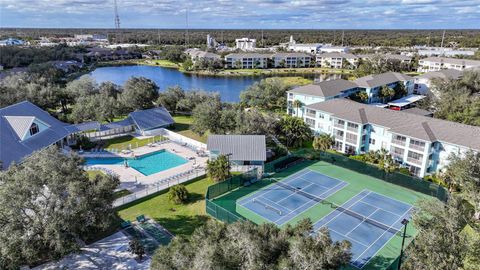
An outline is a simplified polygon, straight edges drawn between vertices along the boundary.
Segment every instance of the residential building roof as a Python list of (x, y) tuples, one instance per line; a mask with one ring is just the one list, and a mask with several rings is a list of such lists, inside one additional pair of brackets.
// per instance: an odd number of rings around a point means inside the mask
[(209, 135), (207, 143), (207, 150), (212, 151), (217, 151), (221, 154), (226, 155), (231, 154), (230, 160), (255, 161), (266, 161), (266, 140), (264, 135)]
[(480, 62), (479, 60), (461, 59), (456, 58), (438, 57), (428, 57), (426, 58), (418, 60), (421, 61), (427, 61), (432, 62), (445, 63), (458, 65), (467, 66), (480, 66)]
[[(63, 123), (29, 101), (25, 101), (9, 106), (0, 109), (0, 160), (3, 164), (3, 168), (7, 168), (12, 162), (19, 162), (25, 157), (36, 151), (52, 144), (62, 139), (71, 133), (66, 129), (67, 124)], [(33, 121), (38, 121), (45, 125), (46, 129), (32, 136), (22, 140), (26, 132), (28, 132)]]
[(220, 59), (220, 55), (213, 53), (196, 49), (188, 49), (184, 52), (187, 54), (192, 57), (205, 58)]
[(157, 107), (155, 108), (137, 111), (130, 113), (129, 116), (134, 124), (141, 130), (147, 130), (156, 128), (163, 127), (170, 125), (174, 123), (173, 119), (169, 112), (163, 107)]
[(339, 58), (354, 59), (358, 59), (359, 57), (353, 54), (349, 53), (331, 52), (327, 52), (325, 53), (317, 54), (317, 57), (326, 58)]
[(359, 54), (357, 55), (359, 58), (366, 59), (370, 59), (376, 57), (376, 56), (381, 58), (388, 59), (394, 59), (402, 61), (408, 61), (412, 60), (412, 57), (404, 55), (394, 54)]
[(433, 116), (433, 113), (427, 110), (422, 109), (415, 107), (410, 107), (412, 108), (403, 109), (402, 112), (410, 113), (423, 116), (427, 116), (429, 117)]
[(387, 104), (391, 106), (403, 107), (419, 101), (425, 98), (427, 96), (411, 94), (410, 95), (388, 102)]
[(443, 79), (457, 79), (461, 76), (463, 72), (455, 69), (442, 69), (444, 70), (437, 71), (433, 71), (425, 73), (416, 77), (416, 78), (423, 79), (432, 79), (436, 78)]
[(374, 75), (370, 75), (359, 78), (354, 81), (359, 87), (366, 88), (371, 88), (380, 86), (400, 81), (405, 81), (412, 80), (413, 78), (407, 75), (395, 72), (388, 72)]
[(334, 99), (328, 101), (311, 104), (306, 106), (308, 108), (329, 113), (335, 117), (362, 124), (372, 124), (382, 126), (388, 128), (391, 132), (431, 142), (438, 141), (466, 147), (480, 151), (480, 127), (466, 125), (449, 121), (427, 117), (411, 113), (380, 108), (375, 106), (371, 106), (346, 99)]
[(225, 56), (225, 58), (268, 58), (272, 56), (271, 54), (253, 53), (233, 53)]
[(276, 53), (271, 57), (309, 57), (311, 56), (305, 53), (297, 52), (288, 52), (286, 53)]
[(358, 87), (354, 82), (342, 79), (337, 79), (335, 80), (329, 80), (303, 86), (298, 87), (288, 91), (288, 92), (308, 95), (315, 96), (328, 97), (335, 96), (342, 93), (342, 91), (352, 89)]

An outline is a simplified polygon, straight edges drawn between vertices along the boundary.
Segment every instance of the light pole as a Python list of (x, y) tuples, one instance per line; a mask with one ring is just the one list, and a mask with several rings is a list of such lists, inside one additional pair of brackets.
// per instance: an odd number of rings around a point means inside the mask
[(400, 270), (403, 256), (404, 245), (405, 241), (407, 225), (410, 222), (406, 219), (403, 219), (401, 223), (404, 225), (404, 230), (402, 240), (401, 251), (397, 269)]

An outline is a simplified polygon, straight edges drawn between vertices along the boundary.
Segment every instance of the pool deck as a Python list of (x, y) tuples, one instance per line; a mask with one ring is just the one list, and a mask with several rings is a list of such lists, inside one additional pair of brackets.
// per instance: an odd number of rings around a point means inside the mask
[(162, 150), (165, 150), (187, 159), (188, 162), (179, 166), (169, 169), (147, 176), (130, 167), (126, 168), (122, 165), (93, 165), (88, 167), (93, 168), (106, 168), (119, 176), (121, 182), (120, 189), (128, 189), (132, 191), (143, 188), (146, 186), (151, 185), (163, 179), (197, 168), (205, 168), (208, 157), (200, 157), (191, 149), (174, 142), (169, 141), (153, 147), (147, 146), (132, 149), (132, 153), (127, 154), (106, 152), (97, 152), (93, 153), (87, 152), (80, 155), (83, 157), (93, 157), (97, 158), (106, 157), (126, 157), (130, 158), (143, 155)]

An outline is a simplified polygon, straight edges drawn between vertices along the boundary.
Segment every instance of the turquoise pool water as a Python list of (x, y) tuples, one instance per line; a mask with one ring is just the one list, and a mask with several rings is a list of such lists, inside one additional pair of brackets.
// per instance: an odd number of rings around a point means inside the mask
[[(189, 162), (184, 158), (165, 150), (155, 152), (151, 153), (135, 158), (127, 158), (128, 165), (146, 176), (154, 174)], [(124, 165), (124, 158), (110, 157), (104, 158), (86, 158), (86, 165)]]

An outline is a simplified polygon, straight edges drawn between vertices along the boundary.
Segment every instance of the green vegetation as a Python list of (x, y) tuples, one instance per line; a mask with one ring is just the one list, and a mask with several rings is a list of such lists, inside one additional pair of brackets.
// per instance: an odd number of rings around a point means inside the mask
[(132, 194), (132, 192), (126, 189), (124, 189), (114, 192), (114, 198), (115, 200), (122, 197)]
[(240, 222), (229, 224), (214, 222), (209, 222), (205, 225), (200, 227), (188, 238), (178, 237), (173, 239), (170, 245), (158, 249), (152, 260), (151, 268), (156, 270), (165, 269), (273, 269), (290, 269), (294, 270), (307, 269), (338, 269), (348, 264), (352, 256), (350, 250), (351, 244), (346, 241), (338, 242), (333, 242), (327, 229), (323, 229), (313, 238), (309, 234), (314, 225), (309, 221), (305, 220), (296, 226), (280, 229), (273, 224), (265, 224), (258, 226), (248, 222)]
[(104, 176), (105, 175), (102, 171), (98, 170), (89, 170), (91, 171), (87, 171), (88, 177), (93, 180), (98, 175)]
[(215, 159), (211, 160), (207, 160), (207, 173), (208, 177), (212, 179), (216, 182), (220, 182), (226, 180), (229, 176), (230, 178), (230, 163), (227, 156), (223, 155), (218, 155)]
[(118, 215), (125, 220), (135, 220), (136, 217), (143, 214), (154, 220), (176, 235), (190, 235), (198, 227), (204, 224), (209, 218), (205, 212), (205, 194), (208, 186), (214, 183), (211, 179), (203, 177), (184, 184), (190, 196), (185, 204), (178, 205), (171, 202), (168, 198), (168, 193), (166, 190), (156, 195), (139, 200), (123, 207), (118, 211)]
[(160, 59), (140, 59), (133, 61), (137, 64), (142, 65), (157, 66), (169, 68), (176, 68), (176, 69), (180, 68), (180, 65), (177, 63), (172, 62), (172, 61)]
[(313, 141), (312, 146), (315, 150), (320, 151), (325, 151), (331, 149), (334, 144), (334, 139), (331, 135), (327, 134), (322, 134), (320, 135), (315, 137)]
[(161, 140), (164, 138), (161, 136), (154, 136), (153, 138), (141, 139), (136, 138), (130, 135), (125, 135), (127, 136), (123, 136), (104, 140), (102, 142), (103, 147), (106, 148), (125, 149), (141, 147), (153, 142), (154, 140), (157, 141)]
[(173, 117), (175, 121), (174, 127), (172, 129), (173, 131), (182, 135), (189, 138), (205, 143), (207, 142), (207, 136), (205, 135), (201, 136), (197, 134), (192, 131), (191, 126), (193, 122), (193, 118), (192, 116), (182, 115), (176, 115), (178, 116), (173, 116)]
[(188, 191), (184, 185), (180, 184), (169, 188), (168, 195), (168, 197), (169, 201), (175, 204), (182, 204), (186, 202), (187, 202), (189, 196)]

